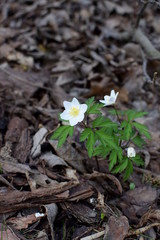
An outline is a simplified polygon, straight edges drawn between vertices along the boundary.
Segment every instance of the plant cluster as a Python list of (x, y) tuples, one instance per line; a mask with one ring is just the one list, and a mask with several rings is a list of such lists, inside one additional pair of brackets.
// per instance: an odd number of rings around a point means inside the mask
[[(117, 120), (113, 122), (110, 117), (103, 116), (101, 109), (104, 107), (111, 105), (115, 105), (118, 93), (115, 94), (114, 90), (112, 90), (110, 96), (105, 95), (104, 100), (101, 100), (97, 103), (93, 97), (87, 100), (84, 104), (80, 104), (76, 98), (73, 98), (72, 102), (64, 101), (64, 106), (65, 110), (60, 115), (60, 120), (64, 122), (66, 120), (65, 125), (58, 127), (50, 139), (58, 139), (58, 147), (60, 147), (65, 143), (67, 138), (73, 136), (74, 130), (74, 126), (80, 122), (83, 126), (84, 130), (80, 134), (80, 142), (85, 142), (85, 145), (88, 152), (88, 157), (101, 157), (109, 160), (109, 170), (113, 173), (124, 173), (124, 180), (128, 179), (133, 171), (133, 165), (141, 166), (145, 165), (143, 159), (136, 152), (134, 147), (142, 148), (145, 143), (145, 138), (151, 139), (151, 136), (146, 126), (140, 123), (136, 122), (136, 119), (142, 117), (148, 113), (146, 112), (138, 112), (134, 110), (126, 110), (120, 111), (115, 108), (107, 110), (110, 115), (115, 115)], [(87, 116), (94, 114), (94, 118), (92, 117), (93, 120)]]

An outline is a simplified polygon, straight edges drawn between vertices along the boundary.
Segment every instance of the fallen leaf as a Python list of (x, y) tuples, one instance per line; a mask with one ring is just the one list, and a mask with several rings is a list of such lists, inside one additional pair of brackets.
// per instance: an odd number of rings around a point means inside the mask
[(54, 230), (53, 226), (54, 226), (55, 219), (58, 213), (58, 208), (56, 204), (54, 203), (46, 205), (43, 205), (44, 209), (45, 207), (47, 217), (51, 231), (52, 240), (53, 238), (54, 240)]
[(128, 220), (125, 216), (122, 216), (118, 218), (118, 217), (111, 216), (109, 219), (107, 227), (109, 227), (109, 229), (107, 229), (106, 233), (103, 239), (106, 240), (124, 240), (127, 234), (129, 229), (129, 225)]
[(17, 217), (9, 218), (7, 221), (7, 223), (11, 224), (14, 228), (18, 230), (27, 229), (29, 226), (30, 225), (38, 221), (41, 217), (38, 218), (34, 215), (36, 214), (32, 214), (27, 216), (21, 217)]
[(60, 157), (59, 157), (51, 152), (46, 152), (48, 153), (41, 154), (40, 159), (45, 161), (47, 165), (51, 168), (55, 167), (56, 166), (63, 166), (67, 167), (69, 165)]
[(34, 134), (33, 141), (33, 146), (31, 150), (31, 154), (33, 158), (34, 158), (40, 155), (41, 153), (41, 145), (45, 140), (46, 135), (47, 131), (47, 129), (43, 127), (42, 128), (41, 127), (35, 135)]

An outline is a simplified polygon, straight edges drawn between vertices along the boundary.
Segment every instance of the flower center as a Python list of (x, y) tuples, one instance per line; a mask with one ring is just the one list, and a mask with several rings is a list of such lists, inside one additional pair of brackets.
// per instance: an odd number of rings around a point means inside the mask
[(77, 117), (80, 111), (77, 107), (72, 107), (69, 112), (72, 117)]

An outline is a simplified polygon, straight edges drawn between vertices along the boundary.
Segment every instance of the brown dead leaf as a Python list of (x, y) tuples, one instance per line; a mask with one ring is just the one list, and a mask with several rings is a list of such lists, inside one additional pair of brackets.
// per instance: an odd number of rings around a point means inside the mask
[[(112, 181), (116, 186), (118, 190), (119, 194), (122, 194), (122, 187), (120, 181), (113, 175), (104, 173), (100, 173), (95, 171), (93, 173), (89, 174), (85, 174), (85, 178), (92, 180), (90, 179), (96, 179), (102, 182), (101, 179), (105, 179), (109, 180), (108, 179)], [(106, 187), (108, 187), (107, 184)]]
[(54, 168), (56, 166), (63, 166), (67, 167), (68, 165), (64, 160), (51, 152), (49, 152), (42, 154), (40, 157), (40, 158), (42, 161), (43, 159), (46, 164), (47, 165), (51, 168)]
[(6, 224), (2, 223), (0, 223), (0, 232), (1, 240), (5, 239), (10, 240), (20, 240), (20, 238), (18, 238), (12, 229), (12, 227), (11, 229), (8, 225), (7, 227)]
[(20, 230), (28, 228), (29, 226), (30, 225), (36, 222), (41, 218), (39, 217), (38, 219), (35, 215), (35, 213), (30, 215), (22, 217), (17, 217), (9, 218), (7, 221), (7, 223), (11, 224), (15, 229)]
[(9, 123), (8, 125), (8, 129), (7, 132), (5, 136), (5, 140), (8, 141), (12, 142), (13, 143), (18, 142), (21, 135), (22, 130), (23, 130), (28, 127), (28, 124), (25, 119), (17, 117), (13, 117)]
[(41, 145), (45, 140), (46, 135), (47, 131), (47, 129), (43, 127), (41, 128), (40, 128), (34, 136), (33, 139), (33, 146), (31, 150), (31, 154), (32, 158), (34, 158), (40, 155), (41, 153)]
[(3, 44), (0, 48), (0, 53), (1, 57), (5, 58), (9, 61), (14, 61), (18, 63), (19, 64), (29, 67), (33, 67), (34, 63), (34, 59), (30, 56), (24, 56), (21, 52), (14, 50), (16, 49), (11, 46), (12, 45), (7, 44)]
[(9, 27), (8, 28), (2, 27), (0, 29), (0, 44), (1, 44), (7, 40), (7, 39), (15, 37), (18, 33), (19, 35), (19, 30), (18, 29), (14, 29)]
[(129, 225), (128, 220), (125, 216), (122, 216), (118, 218), (118, 217), (111, 216), (109, 219), (108, 223), (109, 231), (108, 228), (104, 237), (104, 240), (124, 240), (124, 238), (125, 238), (127, 234), (129, 229)]
[(156, 222), (160, 222), (160, 210), (158, 209), (152, 209), (150, 210), (142, 216), (140, 221), (138, 225), (138, 227), (142, 227), (144, 225), (149, 221), (154, 222), (152, 223)]
[[(41, 72), (37, 73), (33, 72), (26, 72), (18, 70), (14, 70), (14, 69), (7, 67), (9, 68), (0, 67), (0, 82), (2, 86), (11, 87), (14, 89), (15, 88), (21, 91), (21, 94), (24, 94), (25, 97), (28, 98), (32, 96), (38, 88), (43, 88), (44, 83), (48, 82), (49, 81), (49, 77), (48, 73)], [(5, 78), (5, 82), (4, 80)]]
[(83, 158), (84, 159), (75, 148), (74, 148), (68, 143), (64, 144), (62, 148), (58, 148), (57, 150), (58, 141), (53, 140), (49, 140), (49, 142), (56, 152), (58, 156), (64, 159), (64, 161), (65, 161), (73, 167), (79, 171), (83, 173), (86, 172), (83, 162)]
[(57, 181), (53, 180), (47, 176), (38, 172), (39, 171), (35, 171), (35, 173), (30, 173), (26, 172), (26, 176), (31, 190), (32, 192), (40, 186), (46, 188), (55, 187), (59, 185), (59, 183)]
[(89, 224), (97, 223), (99, 220), (97, 216), (97, 215), (96, 211), (95, 211), (89, 207), (84, 204), (79, 202), (77, 203), (73, 203), (65, 202), (60, 204), (63, 209), (67, 212), (72, 215), (78, 220), (81, 222)]
[(32, 143), (30, 135), (30, 130), (29, 132), (28, 128), (24, 128), (26, 129), (22, 130), (20, 138), (18, 143), (17, 143), (13, 152), (13, 156), (21, 163), (26, 163), (26, 161), (30, 153), (31, 145)]
[(42, 206), (45, 208), (47, 217), (51, 231), (52, 240), (53, 238), (54, 240), (54, 231), (53, 227), (54, 225), (55, 219), (58, 213), (58, 208), (56, 204), (54, 203), (46, 205)]
[(130, 190), (124, 194), (124, 195), (121, 199), (119, 204), (122, 209), (123, 212), (128, 218), (133, 220), (137, 222), (137, 216), (141, 216), (148, 210), (151, 205), (155, 204), (155, 202), (158, 196), (157, 191), (156, 189), (151, 187), (152, 186), (144, 186), (136, 188), (134, 190)]

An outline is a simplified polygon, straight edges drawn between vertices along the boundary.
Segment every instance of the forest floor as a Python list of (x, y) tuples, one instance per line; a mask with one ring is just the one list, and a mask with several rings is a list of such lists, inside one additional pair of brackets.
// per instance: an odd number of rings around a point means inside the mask
[[(0, 0), (0, 7), (0, 239), (16, 240), (23, 239), (88, 240), (92, 239), (117, 240), (151, 240), (160, 239), (160, 203), (159, 199), (160, 187), (160, 59), (160, 1), (88, 0), (16, 0)], [(104, 159), (98, 159), (98, 165), (95, 157), (89, 158), (85, 149), (78, 139), (82, 128), (81, 124), (76, 125), (74, 137), (69, 139), (61, 148), (56, 148), (57, 142), (50, 139), (51, 135), (60, 123), (59, 115), (63, 110), (63, 101), (71, 101), (74, 96), (82, 103), (92, 96), (98, 101), (110, 93), (112, 89), (119, 93), (116, 104), (119, 110), (132, 109), (139, 111), (147, 111), (149, 115), (142, 117), (139, 121), (147, 126), (153, 138), (139, 151), (145, 163), (145, 167), (134, 167), (134, 171), (127, 181), (123, 181), (123, 174), (111, 174), (108, 169), (108, 156)], [(130, 183), (135, 183), (135, 188), (130, 190)]]

